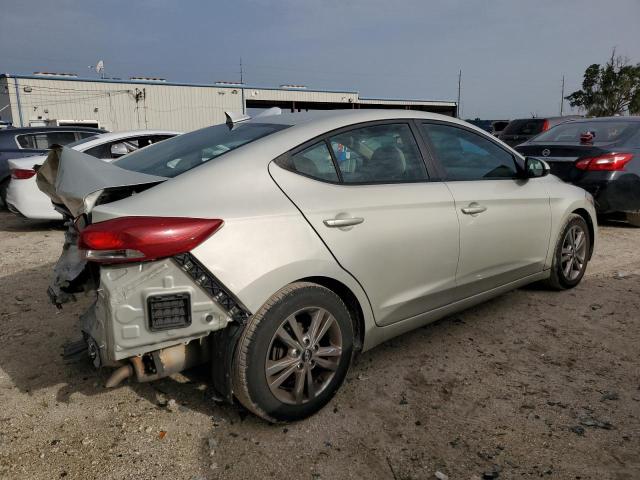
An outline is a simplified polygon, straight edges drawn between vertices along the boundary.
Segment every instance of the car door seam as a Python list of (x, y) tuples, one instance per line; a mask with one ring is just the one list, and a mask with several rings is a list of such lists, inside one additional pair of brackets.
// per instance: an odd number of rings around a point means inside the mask
[(298, 206), (287, 194), (274, 178), (270, 171), (270, 165), (275, 162), (272, 160), (267, 166), (267, 171), (273, 182), (282, 193), (291, 203), (300, 214), (304, 220), (311, 228), (341, 269), (343, 269), (360, 287), (363, 291), (369, 305), (374, 322), (377, 327), (378, 325), (375, 319), (375, 315), (371, 301), (365, 289), (358, 279), (348, 270), (340, 262), (328, 246), (322, 237), (307, 218)]

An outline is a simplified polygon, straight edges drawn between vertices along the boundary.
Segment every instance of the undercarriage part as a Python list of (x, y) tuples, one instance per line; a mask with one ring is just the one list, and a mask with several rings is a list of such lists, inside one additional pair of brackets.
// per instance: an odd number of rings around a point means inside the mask
[(210, 357), (210, 349), (207, 337), (186, 344), (182, 344), (151, 352), (144, 355), (131, 358), (130, 363), (117, 369), (111, 376), (105, 386), (109, 388), (116, 386), (122, 381), (129, 377), (135, 375), (137, 382), (151, 382), (171, 375), (207, 362)]
[(227, 328), (213, 332), (209, 336), (211, 345), (210, 349), (211, 353), (211, 372), (212, 386), (217, 395), (217, 397), (229, 403), (233, 403), (232, 377), (231, 376), (233, 359), (238, 341), (245, 327), (235, 322), (230, 324)]
[(63, 347), (63, 358), (66, 359), (73, 358), (81, 354), (83, 354), (87, 351), (88, 347), (87, 342), (83, 339), (66, 343)]
[(219, 306), (223, 308), (234, 321), (241, 323), (245, 323), (247, 319), (251, 316), (251, 312), (210, 272), (190, 253), (185, 253), (172, 257), (175, 261), (188, 275), (192, 277), (196, 284), (202, 288)]
[(128, 364), (118, 368), (118, 369), (114, 371), (107, 381), (105, 385), (106, 388), (112, 388), (117, 386), (123, 381), (128, 378), (132, 376), (134, 372), (132, 365)]

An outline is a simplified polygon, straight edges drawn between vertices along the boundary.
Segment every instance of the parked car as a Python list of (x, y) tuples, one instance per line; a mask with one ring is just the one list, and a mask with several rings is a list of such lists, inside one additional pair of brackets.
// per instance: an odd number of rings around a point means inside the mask
[(6, 193), (10, 178), (8, 159), (45, 154), (52, 144), (65, 145), (90, 136), (105, 132), (105, 130), (85, 127), (26, 127), (24, 128), (8, 128), (0, 130), (0, 206), (4, 205)]
[(505, 128), (509, 123), (509, 120), (496, 120), (492, 122), (491, 127), (490, 133), (495, 136), (499, 136)]
[(71, 149), (55, 149), (38, 173), (38, 185), (73, 218), (49, 293), (54, 303), (63, 304), (75, 292), (98, 288), (95, 306), (81, 318), (90, 356), (97, 366), (117, 367), (106, 385), (112, 387), (128, 377), (149, 381), (209, 361), (214, 389), (226, 400), (237, 399), (253, 413), (271, 421), (291, 421), (311, 415), (327, 403), (342, 383), (354, 355), (386, 340), (530, 282), (543, 281), (560, 290), (579, 284), (593, 250), (597, 229), (592, 199), (585, 191), (547, 175), (548, 167), (541, 159), (526, 159), (485, 132), (454, 118), (424, 112), (366, 109), (271, 116), (191, 132), (131, 154), (109, 165)]
[[(8, 209), (14, 213), (32, 219), (62, 219), (63, 215), (52, 206), (50, 198), (38, 189), (36, 182), (36, 168), (45, 161), (46, 156), (32, 156), (19, 159), (12, 159), (8, 161), (11, 174), (11, 180), (7, 191), (6, 202)], [(178, 132), (155, 130), (143, 130), (112, 133), (105, 133), (88, 137), (67, 145), (68, 147), (108, 162), (112, 161), (139, 149), (166, 139), (174, 137)]]
[(626, 220), (636, 226), (640, 226), (640, 117), (609, 117), (607, 118), (585, 119), (559, 125), (531, 140), (518, 146), (517, 150), (524, 155), (538, 157), (550, 164), (551, 172), (560, 178), (583, 188), (593, 195), (598, 214)]
[(519, 119), (515, 119), (510, 121), (498, 136), (502, 141), (513, 147), (514, 147), (528, 140), (558, 124), (573, 120), (583, 118), (580, 116), (564, 116), (560, 117), (531, 118)]

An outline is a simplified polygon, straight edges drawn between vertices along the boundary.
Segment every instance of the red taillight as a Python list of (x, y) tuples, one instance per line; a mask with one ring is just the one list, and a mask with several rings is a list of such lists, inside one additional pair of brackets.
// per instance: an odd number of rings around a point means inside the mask
[(549, 121), (550, 120), (546, 119), (543, 121), (542, 130), (543, 132), (548, 130), (550, 127)]
[(633, 154), (629, 153), (611, 153), (600, 156), (580, 159), (575, 164), (576, 168), (587, 171), (616, 171), (623, 170), (626, 164), (633, 158)]
[(11, 178), (16, 179), (28, 179), (33, 177), (36, 173), (36, 171), (32, 169), (14, 169), (12, 170), (11, 171)]
[(87, 260), (104, 263), (114, 263), (147, 261), (172, 256), (190, 251), (205, 240), (222, 226), (223, 221), (218, 219), (185, 218), (179, 217), (122, 217), (89, 225), (81, 231), (78, 243), (79, 248), (83, 250)]

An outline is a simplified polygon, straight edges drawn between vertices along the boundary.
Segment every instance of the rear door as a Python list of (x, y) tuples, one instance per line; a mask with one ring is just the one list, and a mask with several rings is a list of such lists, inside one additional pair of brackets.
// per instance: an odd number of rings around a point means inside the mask
[(463, 127), (442, 122), (422, 123), (422, 130), (437, 160), (446, 183), (453, 195), (460, 224), (460, 258), (456, 278), (459, 296), (464, 297), (474, 295), (542, 271), (549, 246), (551, 219), (549, 196), (544, 185), (545, 179), (522, 179), (518, 177), (518, 169), (514, 155), (489, 137)]
[(370, 299), (378, 325), (388, 325), (449, 303), (453, 294), (458, 257), (458, 224), (452, 195), (443, 183), (430, 181), (416, 139), (416, 132), (409, 122), (379, 122), (341, 130), (322, 139), (317, 139), (272, 162), (268, 170), (276, 182), (296, 205), (330, 250), (340, 265), (359, 281)]

